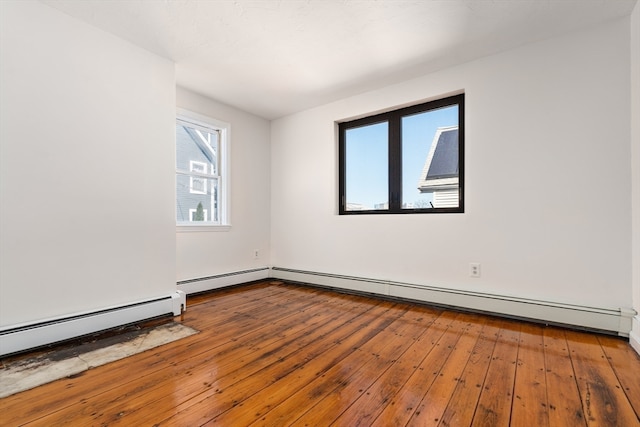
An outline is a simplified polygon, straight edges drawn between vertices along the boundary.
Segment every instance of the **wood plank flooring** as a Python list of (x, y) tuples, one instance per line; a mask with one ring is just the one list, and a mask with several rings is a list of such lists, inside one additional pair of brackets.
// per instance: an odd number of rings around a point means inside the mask
[(277, 282), (262, 282), (189, 298), (183, 322), (201, 333), (119, 361), (0, 400), (0, 426), (110, 425), (153, 426), (330, 426), (640, 426), (640, 358), (624, 339), (417, 305), (340, 294), (321, 289)]

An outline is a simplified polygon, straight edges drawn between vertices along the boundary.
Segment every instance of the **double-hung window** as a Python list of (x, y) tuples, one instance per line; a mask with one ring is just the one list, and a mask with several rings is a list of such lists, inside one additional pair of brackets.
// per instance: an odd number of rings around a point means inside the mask
[(339, 214), (459, 213), (464, 212), (464, 94), (445, 98), (351, 121), (339, 123)]
[(228, 172), (227, 163), (228, 125), (209, 118), (181, 110), (178, 114), (176, 121), (176, 217), (178, 226), (190, 227), (196, 225), (228, 225), (227, 216)]

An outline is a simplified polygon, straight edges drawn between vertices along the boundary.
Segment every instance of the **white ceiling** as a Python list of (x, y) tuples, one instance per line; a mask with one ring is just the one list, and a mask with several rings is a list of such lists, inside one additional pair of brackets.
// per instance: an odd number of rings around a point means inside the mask
[(179, 85), (267, 119), (272, 119), (514, 47), (629, 14), (637, 0), (298, 0), (41, 0), (46, 4), (174, 61)]

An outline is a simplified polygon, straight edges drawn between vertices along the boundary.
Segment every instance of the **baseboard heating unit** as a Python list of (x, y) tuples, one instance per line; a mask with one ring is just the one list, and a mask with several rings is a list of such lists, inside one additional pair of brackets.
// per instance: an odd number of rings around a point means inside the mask
[(461, 290), (444, 288), (369, 278), (357, 277), (276, 267), (272, 267), (271, 276), (278, 279), (327, 287), (357, 293), (370, 294), (474, 311), (514, 318), (531, 320), (540, 323), (560, 325), (608, 333), (628, 337), (632, 328), (632, 320), (637, 313), (632, 308), (620, 308), (616, 309), (592, 307), (568, 304)]
[(203, 292), (220, 288), (270, 278), (270, 272), (268, 267), (259, 268), (232, 272), (181, 281), (177, 282), (178, 289), (188, 294)]
[(640, 353), (640, 315), (636, 315), (633, 319), (632, 324), (633, 324), (632, 329), (629, 335), (631, 345), (639, 355)]
[(137, 302), (122, 306), (112, 307), (98, 311), (79, 313), (73, 315), (41, 321), (36, 323), (15, 325), (0, 329), (0, 356), (19, 352), (70, 339), (168, 314), (179, 315), (186, 309), (186, 294), (180, 290), (165, 297)]

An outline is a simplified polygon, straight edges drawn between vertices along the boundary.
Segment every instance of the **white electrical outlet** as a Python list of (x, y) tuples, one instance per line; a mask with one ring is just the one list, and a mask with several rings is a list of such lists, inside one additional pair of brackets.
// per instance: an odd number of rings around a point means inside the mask
[(469, 273), (470, 277), (477, 278), (481, 277), (481, 267), (480, 263), (470, 263), (469, 266)]
[(259, 259), (259, 251), (260, 250), (256, 249), (254, 251), (254, 259)]

